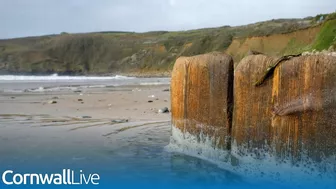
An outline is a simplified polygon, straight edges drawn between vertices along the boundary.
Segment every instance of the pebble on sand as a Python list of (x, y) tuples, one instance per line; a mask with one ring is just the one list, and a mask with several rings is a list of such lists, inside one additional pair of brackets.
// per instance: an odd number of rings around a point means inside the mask
[(158, 110), (158, 113), (169, 113), (169, 109), (166, 107), (163, 108)]
[(52, 100), (47, 103), (52, 104), (56, 104), (58, 102), (54, 100)]
[(128, 119), (116, 119), (111, 121), (113, 123), (124, 123), (128, 122)]

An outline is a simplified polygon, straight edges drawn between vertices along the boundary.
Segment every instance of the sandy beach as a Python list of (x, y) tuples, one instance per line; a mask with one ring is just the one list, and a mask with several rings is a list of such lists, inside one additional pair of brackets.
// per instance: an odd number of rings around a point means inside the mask
[(170, 118), (170, 113), (158, 113), (159, 109), (166, 107), (170, 110), (170, 97), (169, 86), (134, 86), (132, 87), (105, 88), (89, 89), (85, 91), (65, 92), (59, 92), (29, 93), (11, 94), (1, 94), (0, 99), (1, 106), (0, 113), (0, 117), (8, 117), (18, 115), (25, 115), (29, 116), (40, 115), (42, 114), (56, 119), (60, 119), (66, 117), (78, 118), (80, 119), (89, 117), (93, 119), (128, 119), (129, 121), (150, 120), (166, 120)]
[[(170, 131), (170, 112), (159, 113), (159, 109), (166, 107), (170, 110), (170, 95), (168, 84), (158, 86), (128, 86), (104, 88), (90, 88), (80, 91), (60, 91), (44, 92), (2, 93), (0, 97), (0, 159), (1, 169), (6, 169), (14, 167), (23, 169), (38, 162), (47, 164), (49, 171), (54, 164), (56, 170), (66, 167), (74, 166), (83, 167), (88, 164), (107, 162), (114, 164), (118, 162), (120, 158), (137, 158), (139, 149), (147, 150), (148, 146), (154, 145), (153, 149), (163, 150), (163, 147), (169, 143)], [(118, 172), (118, 169), (114, 168), (110, 172)], [(119, 166), (126, 166), (124, 162)], [(103, 169), (99, 167), (94, 170)]]

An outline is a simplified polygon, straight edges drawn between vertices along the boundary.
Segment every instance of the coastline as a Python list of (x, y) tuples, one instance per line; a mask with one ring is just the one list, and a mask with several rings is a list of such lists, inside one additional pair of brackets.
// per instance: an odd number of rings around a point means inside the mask
[(57, 74), (59, 76), (80, 76), (95, 77), (110, 76), (114, 76), (118, 75), (130, 77), (145, 78), (167, 78), (171, 77), (171, 71), (154, 72), (148, 71), (150, 72), (142, 72), (144, 71), (136, 72), (122, 72), (102, 73), (86, 73), (66, 72), (39, 72), (35, 73), (31, 72), (12, 72), (0, 70), (0, 76), (5, 75), (27, 76), (48, 76)]

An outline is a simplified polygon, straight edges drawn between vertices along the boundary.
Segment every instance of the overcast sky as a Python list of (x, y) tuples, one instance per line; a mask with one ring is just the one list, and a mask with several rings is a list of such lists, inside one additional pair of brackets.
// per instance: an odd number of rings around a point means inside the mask
[(336, 11), (336, 0), (225, 0), (0, 0), (0, 38), (8, 38), (52, 34), (57, 34), (64, 31), (72, 33), (79, 32), (106, 31), (132, 31), (141, 32), (157, 30), (182, 30), (229, 25), (240, 25), (277, 18), (300, 18), (308, 16), (314, 16), (320, 13), (328, 13)]

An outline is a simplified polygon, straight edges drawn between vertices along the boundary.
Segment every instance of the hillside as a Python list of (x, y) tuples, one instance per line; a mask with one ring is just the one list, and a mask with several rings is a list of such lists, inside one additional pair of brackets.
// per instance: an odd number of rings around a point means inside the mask
[(120, 73), (134, 75), (168, 75), (177, 57), (201, 54), (213, 51), (219, 51), (226, 52), (234, 57), (236, 63), (245, 56), (251, 50), (257, 51), (276, 56), (305, 51), (328, 49), (332, 45), (336, 46), (336, 13), (326, 15), (321, 15), (300, 19), (284, 19), (272, 20), (243, 26), (233, 27), (228, 26), (176, 32), (159, 31), (143, 33), (121, 32), (104, 32), (80, 34), (72, 34), (64, 33), (57, 35), (0, 40), (0, 73), (23, 74), (48, 74), (52, 73), (81, 75), (86, 74), (113, 74)]

